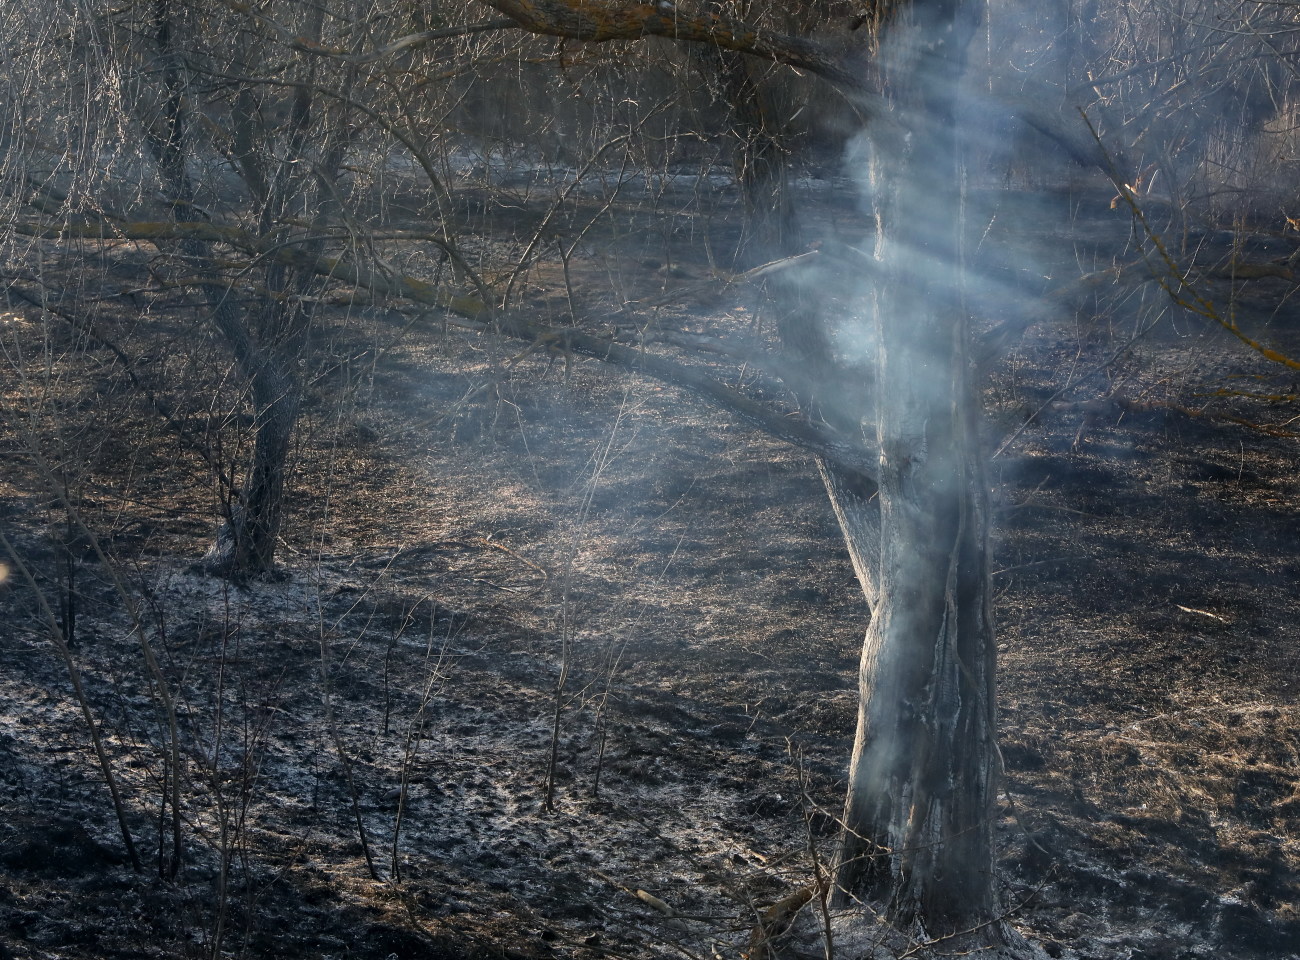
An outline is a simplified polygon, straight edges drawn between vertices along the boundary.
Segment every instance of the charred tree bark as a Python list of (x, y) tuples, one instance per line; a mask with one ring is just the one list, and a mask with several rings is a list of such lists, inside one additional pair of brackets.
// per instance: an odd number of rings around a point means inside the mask
[(878, 27), (876, 70), (891, 112), (872, 124), (866, 134), (871, 152), (870, 189), (877, 220), (875, 308), (878, 338), (876, 421), (880, 452), (879, 491), (881, 530), (876, 603), (860, 661), (860, 705), (838, 868), (838, 899), (884, 902), (893, 921), (938, 937), (978, 928), (983, 943), (1001, 940), (993, 875), (992, 830), (995, 761), (994, 650), (987, 563), (987, 511), (977, 437), (976, 401), (968, 372), (960, 247), (961, 169), (957, 122), (958, 86), (981, 5), (965, 0), (934, 0), (900, 7)]

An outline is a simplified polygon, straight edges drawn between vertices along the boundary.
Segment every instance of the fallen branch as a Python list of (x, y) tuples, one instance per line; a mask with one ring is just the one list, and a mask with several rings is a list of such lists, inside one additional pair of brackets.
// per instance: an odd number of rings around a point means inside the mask
[(1191, 614), (1195, 614), (1209, 618), (1224, 624), (1231, 623), (1228, 619), (1208, 611), (1196, 608), (1189, 607), (1175, 603), (1174, 607), (1180, 611)]
[(1300, 278), (1295, 271), (1281, 263), (1273, 262), (1253, 263), (1233, 259), (1229, 263), (1202, 271), (1202, 276), (1207, 279), (1240, 280), (1248, 280), (1272, 278), (1281, 279), (1293, 284), (1300, 283)]
[(635, 897), (653, 908), (665, 916), (671, 918), (676, 917), (676, 911), (666, 902), (642, 889), (637, 889), (633, 892)]
[(1300, 438), (1300, 433), (1285, 428), (1257, 422), (1225, 411), (1217, 411), (1164, 401), (1140, 401), (1117, 393), (1111, 396), (1070, 403), (1053, 403), (1052, 408), (1059, 411), (1082, 411), (1084, 418), (1079, 434), (1092, 427), (1103, 417), (1114, 416), (1117, 420), (1122, 414), (1172, 412), (1190, 418), (1231, 423), (1271, 436), (1283, 438)]
[(772, 941), (788, 931), (801, 909), (821, 892), (821, 884), (812, 884), (801, 888), (763, 910), (751, 934), (747, 954), (749, 960), (776, 960), (780, 953), (772, 946)]

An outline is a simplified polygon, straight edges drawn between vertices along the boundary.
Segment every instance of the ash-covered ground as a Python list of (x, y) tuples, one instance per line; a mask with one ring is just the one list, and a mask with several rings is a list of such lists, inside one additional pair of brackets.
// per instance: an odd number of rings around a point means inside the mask
[[(51, 607), (48, 618), (12, 563), (0, 601), (0, 958), (257, 957), (309, 958), (743, 956), (761, 911), (816, 879), (831, 855), (856, 711), (856, 656), (868, 616), (812, 460), (670, 389), (567, 357), (527, 354), (430, 319), (379, 308), (321, 320), (331, 359), (315, 372), (291, 479), (281, 581), (230, 584), (195, 568), (211, 532), (211, 477), (101, 353), (68, 335), (57, 401), (41, 406), (56, 452), (77, 449), (83, 470), (62, 489), (31, 458), (32, 433), (12, 418), (3, 425), (2, 524)], [(1009, 922), (1053, 957), (1107, 960), (1300, 957), (1299, 483), (1286, 406), (1229, 394), (1269, 370), (1215, 325), (1160, 310), (1158, 290), (1135, 283), (1126, 295), (1026, 318), (989, 372), (986, 393), (1001, 664), (1000, 884)], [(621, 296), (634, 300), (683, 279), (644, 251), (592, 251), (567, 277), (534, 271), (536, 309), (598, 308), (615, 263)], [(70, 581), (76, 609), (73, 659), (142, 864), (133, 872), (83, 714), (49, 629), (66, 618)], [(690, 335), (753, 331), (758, 321), (742, 290), (670, 313)], [(1273, 344), (1296, 346), (1288, 286), (1274, 278), (1235, 292)], [(17, 304), (3, 318), (5, 338), (39, 352), (51, 327)], [(1098, 216), (1094, 256), (1113, 264), (1129, 226)], [(122, 334), (155, 345), (182, 341), (162, 315)], [(812, 932), (787, 955), (822, 954), (816, 901), (805, 909)], [(185, 367), (162, 346), (152, 376), (163, 386)], [(66, 526), (69, 499), (99, 544)], [(5, 387), (12, 411), (32, 385), (16, 378)], [(689, 283), (708, 274), (704, 263), (685, 265)], [(172, 697), (173, 733), (157, 677)]]

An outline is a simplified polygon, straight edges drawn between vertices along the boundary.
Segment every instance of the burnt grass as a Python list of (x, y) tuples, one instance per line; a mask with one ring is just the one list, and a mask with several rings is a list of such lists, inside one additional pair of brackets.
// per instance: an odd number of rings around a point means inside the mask
[[(853, 731), (857, 650), (868, 616), (811, 459), (669, 389), (573, 358), (528, 352), (389, 305), (329, 306), (319, 315), (301, 429), (293, 457), (281, 579), (240, 584), (213, 579), (193, 565), (207, 547), (218, 497), (200, 446), (228, 465), (247, 443), (222, 350), (195, 337), (192, 308), (160, 295), (96, 308), (98, 340), (13, 298), (2, 320), (7, 353), (0, 520), (57, 619), (75, 599), (74, 658), (121, 792), (144, 870), (132, 872), (84, 721), (34, 593), (11, 564), (0, 601), (0, 959), (237, 956), (297, 958), (739, 956), (759, 910), (813, 879), (830, 854)], [(1153, 284), (1125, 280), (1032, 315), (988, 375), (985, 393), (1000, 664), (999, 878), (1010, 921), (1054, 958), (1288, 957), (1300, 954), (1300, 621), (1295, 404), (1231, 393), (1290, 394), (1294, 384), (1214, 324), (1175, 309)], [(675, 268), (628, 236), (570, 266), (576, 302), (595, 317), (618, 292), (633, 299), (708, 270), (699, 249)], [(1270, 345), (1300, 354), (1289, 285), (1277, 279), (1207, 288)], [(1095, 211), (1080, 221), (1068, 262), (1102, 267), (1134, 257), (1127, 220)], [(762, 328), (745, 292), (667, 308), (679, 328), (720, 334)], [(140, 651), (149, 642), (177, 704), (181, 765), (170, 768), (166, 722)], [(560, 315), (570, 304), (558, 269), (531, 273), (528, 304)], [(96, 255), (127, 277), (155, 252), (118, 246)], [(173, 863), (171, 789), (179, 776), (182, 863)], [(559, 683), (566, 658), (550, 810), (546, 790)], [(854, 241), (853, 228), (819, 208), (813, 221)], [(133, 382), (101, 338), (136, 358)], [(719, 374), (743, 383), (743, 368), (715, 361)], [(96, 538), (68, 526), (68, 502)]]

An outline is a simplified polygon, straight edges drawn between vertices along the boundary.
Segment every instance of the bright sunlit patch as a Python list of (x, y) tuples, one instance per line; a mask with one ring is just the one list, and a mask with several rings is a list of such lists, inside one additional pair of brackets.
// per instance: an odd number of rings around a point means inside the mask
[(10, 571), (8, 565), (0, 561), (0, 584), (2, 584), (8, 580)]

